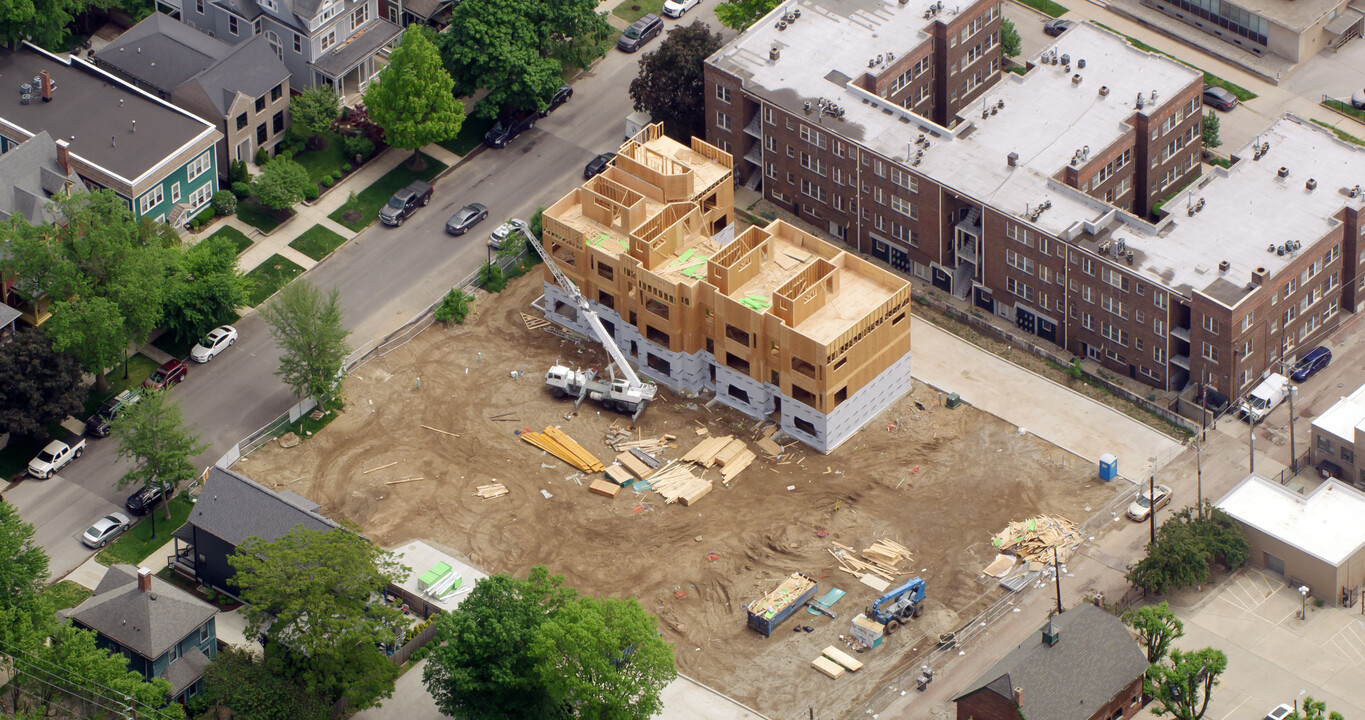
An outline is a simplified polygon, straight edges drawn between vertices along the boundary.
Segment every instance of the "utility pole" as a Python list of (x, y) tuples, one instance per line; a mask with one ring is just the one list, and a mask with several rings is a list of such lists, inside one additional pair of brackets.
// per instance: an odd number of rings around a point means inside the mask
[(1254, 474), (1254, 444), (1255, 434), (1254, 434), (1256, 423), (1254, 416), (1249, 418), (1250, 433), (1249, 434), (1249, 472)]
[(1061, 614), (1063, 610), (1060, 579), (1061, 575), (1061, 569), (1056, 546), (1054, 544), (1053, 548), (1057, 607), (1057, 613)]
[(1291, 459), (1291, 470), (1296, 476), (1298, 472), (1296, 446), (1294, 431), (1294, 396), (1296, 395), (1297, 387), (1290, 383), (1288, 387), (1288, 395), (1290, 418), (1289, 426), (1290, 430)]
[(1150, 539), (1151, 543), (1155, 543), (1156, 539), (1155, 512), (1156, 514), (1154, 487), (1154, 472), (1149, 475), (1149, 517)]
[(1196, 444), (1197, 458), (1197, 502), (1199, 517), (1202, 518), (1204, 513), (1204, 506), (1202, 492), (1202, 449), (1203, 443), (1202, 440)]

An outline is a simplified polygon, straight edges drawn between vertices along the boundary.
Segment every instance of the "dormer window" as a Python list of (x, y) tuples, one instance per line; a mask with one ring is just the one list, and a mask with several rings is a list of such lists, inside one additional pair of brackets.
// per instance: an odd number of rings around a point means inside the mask
[(327, 22), (338, 14), (338, 6), (341, 4), (336, 0), (332, 0), (321, 7), (318, 19), (319, 23)]
[(277, 12), (278, 8), (275, 0), (259, 0), (259, 4), (266, 9), (273, 12)]

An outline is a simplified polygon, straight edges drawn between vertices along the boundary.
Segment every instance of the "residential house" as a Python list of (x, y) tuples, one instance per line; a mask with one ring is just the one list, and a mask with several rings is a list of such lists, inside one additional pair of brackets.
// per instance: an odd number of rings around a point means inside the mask
[(258, 35), (264, 36), (268, 46), (291, 72), (293, 88), (304, 89), (325, 85), (334, 88), (346, 103), (354, 103), (385, 62), (387, 49), (402, 31), (398, 25), (380, 16), (379, 0), (178, 0), (183, 3), (180, 16), (183, 22), (211, 36), (234, 44), (244, 42)]
[[(0, 222), (17, 216), (32, 225), (50, 224), (61, 220), (51, 205), (53, 199), (87, 191), (84, 183), (71, 167), (68, 142), (64, 140), (53, 141), (47, 131), (41, 131), (32, 138), (12, 147), (0, 156)], [(15, 279), (7, 279), (3, 284), (0, 300), (4, 307), (0, 308), (0, 337), (7, 337), (15, 320), (21, 318), (30, 325), (40, 325), (49, 315), (47, 298), (42, 298), (36, 304), (10, 292)]]
[(401, 27), (406, 27), (413, 24), (422, 24), (441, 29), (449, 25), (455, 0), (383, 0), (385, 17)]
[(128, 658), (130, 669), (149, 679), (163, 678), (171, 684), (170, 698), (181, 703), (199, 693), (204, 672), (217, 651), (216, 608), (173, 585), (153, 576), (150, 570), (129, 565), (114, 565), (108, 569), (91, 596), (75, 608), (65, 613), (75, 625), (96, 632), (98, 646)]
[(0, 48), (0, 76), (8, 86), (0, 95), (0, 153), (6, 153), (44, 132), (65, 144), (70, 168), (91, 189), (107, 188), (118, 194), (137, 216), (179, 225), (208, 203), (218, 186), (215, 149), (223, 136), (212, 123), (173, 105), (77, 57), (56, 56), (26, 42), (17, 49)]
[(1312, 420), (1312, 459), (1314, 464), (1323, 475), (1337, 478), (1360, 489), (1365, 489), (1365, 386), (1361, 386)]
[(256, 537), (272, 542), (299, 526), (322, 531), (338, 528), (337, 524), (316, 512), (320, 505), (290, 491), (276, 492), (232, 471), (214, 466), (211, 470), (186, 523), (174, 532), (175, 551), (172, 566), (176, 571), (202, 584), (235, 596), (237, 588), (231, 581), (236, 572), (227, 559), (246, 538)]
[(1143, 677), (1148, 667), (1146, 657), (1120, 619), (1091, 604), (1083, 604), (1050, 618), (1041, 630), (1016, 647), (954, 698), (957, 720), (1073, 720), (1123, 720), (1134, 717), (1141, 708)]
[(289, 124), (290, 72), (261, 35), (235, 45), (210, 37), (162, 13), (153, 13), (94, 55), (94, 63), (144, 90), (212, 122), (226, 139), (219, 146), (217, 161), (220, 177), (226, 177), (231, 161), (252, 162), (258, 148), (265, 148), (273, 155)]

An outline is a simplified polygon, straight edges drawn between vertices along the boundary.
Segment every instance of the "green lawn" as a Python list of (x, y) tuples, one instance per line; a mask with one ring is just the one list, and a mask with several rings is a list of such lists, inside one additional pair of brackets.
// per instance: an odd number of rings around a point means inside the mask
[(252, 283), (252, 289), (249, 296), (249, 306), (254, 307), (261, 304), (282, 287), (303, 272), (304, 268), (276, 253), (259, 266), (246, 274), (246, 278)]
[(1237, 97), (1239, 101), (1244, 102), (1259, 97), (1256, 93), (1187, 63), (1172, 55), (1151, 46), (1133, 37), (1120, 32), (1112, 27), (1096, 22), (1095, 24), (1119, 35), (1126, 38), (1133, 46), (1144, 51), (1164, 55), (1203, 73), (1205, 84), (1224, 88)]
[(224, 226), (208, 237), (208, 239), (220, 238), (226, 238), (232, 241), (236, 246), (239, 255), (250, 247), (254, 243), (246, 235), (236, 228), (229, 226)]
[[(82, 418), (88, 417), (93, 414), (105, 400), (129, 388), (138, 388), (159, 365), (156, 360), (137, 352), (129, 358), (127, 364), (121, 363), (108, 370), (105, 377), (110, 387), (109, 393), (98, 393), (92, 388), (88, 394)], [(127, 376), (125, 379), (125, 368)]]
[(320, 261), (337, 248), (346, 242), (346, 238), (319, 224), (315, 224), (290, 243), (290, 246), (311, 258)]
[(1319, 120), (1313, 118), (1313, 122), (1331, 131), (1341, 139), (1358, 145), (1365, 146), (1365, 139), (1357, 137)]
[(43, 590), (43, 595), (52, 601), (53, 610), (63, 610), (73, 608), (77, 606), (91, 595), (92, 591), (70, 580), (63, 580)]
[(1324, 101), (1320, 104), (1352, 117), (1365, 123), (1365, 110), (1358, 109), (1354, 107), (1349, 103), (1329, 99)]
[[(425, 162), (424, 168), (417, 171), (410, 170), (405, 161), (362, 191), (355, 197), (328, 216), (334, 221), (354, 231), (358, 232), (376, 220), (379, 210), (397, 190), (406, 186), (416, 179), (429, 181), (446, 168), (444, 164), (424, 154), (419, 155)], [(361, 216), (352, 222), (343, 218), (350, 211), (357, 211)]]
[(1057, 18), (1069, 11), (1069, 9), (1050, 0), (1018, 0), (1023, 4), (1050, 16), (1050, 17)]
[(624, 0), (613, 8), (612, 13), (626, 22), (631, 23), (649, 13), (659, 15), (662, 11), (664, 0)]
[[(139, 566), (154, 552), (171, 540), (172, 533), (185, 522), (193, 506), (188, 496), (181, 494), (170, 501), (171, 519), (166, 521), (164, 506), (159, 506), (139, 521), (126, 533), (96, 555), (97, 561), (106, 566), (123, 563)], [(153, 558), (153, 564), (158, 565), (165, 558)], [(153, 527), (153, 514), (155, 514), (155, 538), (152, 537)]]
[[(459, 134), (453, 139), (440, 143), (442, 147), (451, 152), (461, 156), (466, 155), (481, 143), (485, 134), (494, 122), (494, 118), (471, 117), (467, 115), (464, 121)], [(473, 111), (473, 105), (467, 111)]]
[(325, 148), (321, 150), (312, 150), (296, 154), (293, 159), (308, 170), (310, 178), (316, 183), (320, 183), (324, 176), (330, 176), (350, 160), (346, 157), (342, 136), (330, 131), (318, 137), (327, 143)]
[(254, 199), (248, 199), (238, 203), (237, 214), (241, 220), (265, 233), (269, 233), (279, 226), (289, 215), (263, 207)]

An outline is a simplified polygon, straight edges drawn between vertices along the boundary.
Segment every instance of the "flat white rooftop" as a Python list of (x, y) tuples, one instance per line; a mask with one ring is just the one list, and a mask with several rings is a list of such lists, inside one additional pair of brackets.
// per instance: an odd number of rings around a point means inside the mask
[(1365, 543), (1365, 524), (1359, 521), (1365, 515), (1365, 495), (1335, 480), (1327, 480), (1305, 497), (1259, 475), (1250, 475), (1215, 505), (1237, 520), (1335, 566), (1339, 566)]
[(1365, 424), (1365, 386), (1362, 386), (1348, 396), (1342, 398), (1330, 408), (1311, 421), (1313, 428), (1354, 443), (1355, 429)]
[[(438, 607), (447, 613), (457, 608), (477, 581), (487, 577), (486, 573), (476, 569), (464, 562), (421, 541), (415, 541), (390, 550), (397, 555), (402, 563), (412, 569), (410, 574), (398, 585), (413, 595), (419, 597), (433, 607)], [(425, 574), (443, 564), (452, 572), (460, 576), (457, 591), (441, 600), (425, 595), (419, 585), (419, 580)]]

